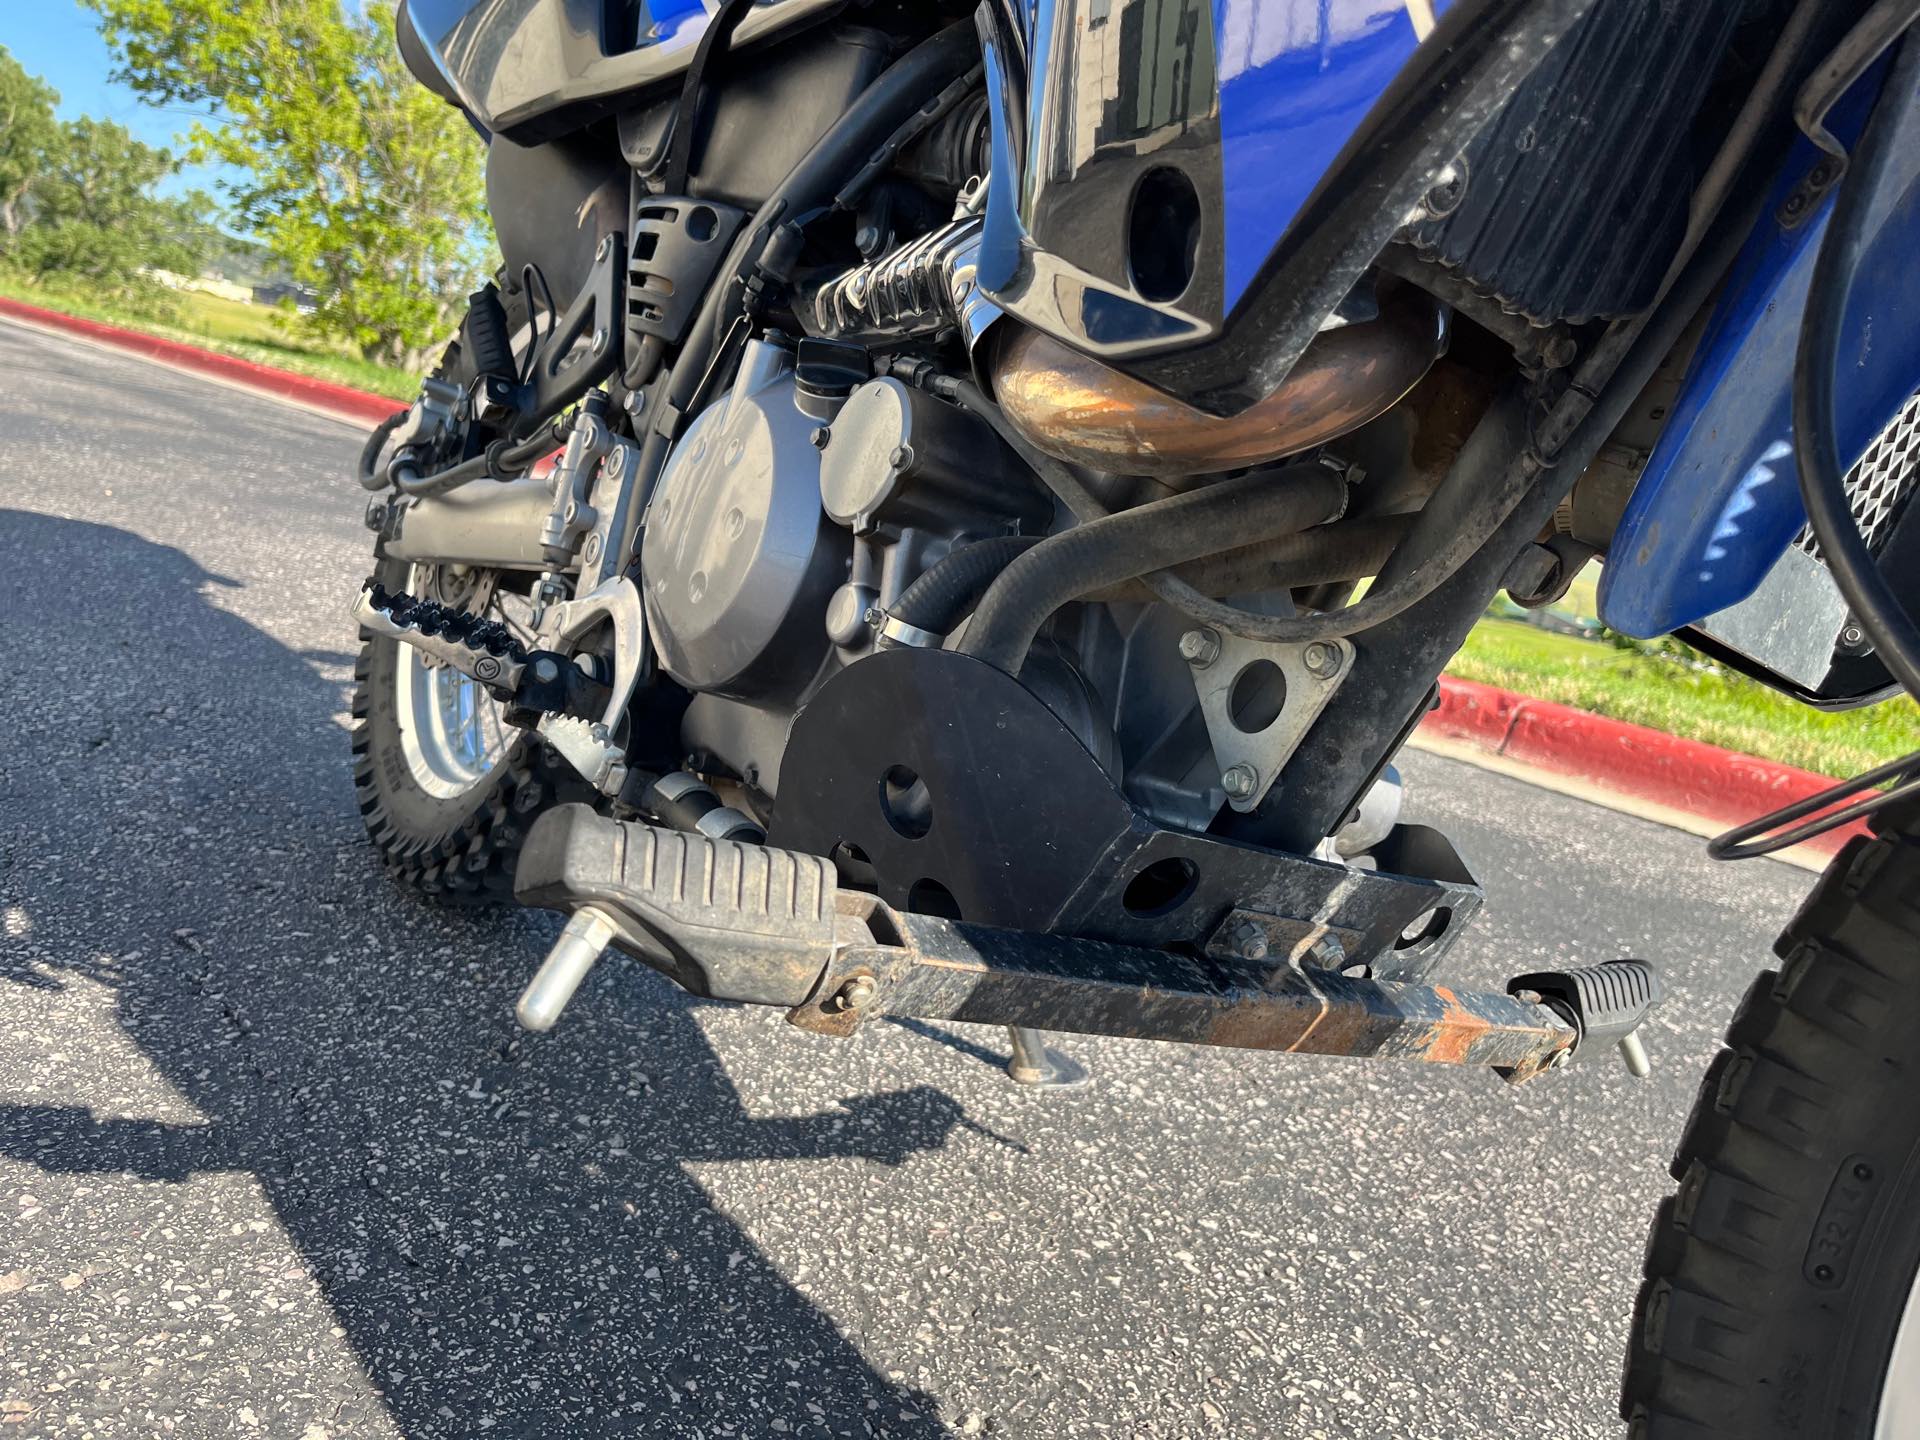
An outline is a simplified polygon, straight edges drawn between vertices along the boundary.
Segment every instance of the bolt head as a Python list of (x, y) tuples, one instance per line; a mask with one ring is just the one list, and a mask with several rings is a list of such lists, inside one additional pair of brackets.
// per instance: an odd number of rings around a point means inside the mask
[(817, 426), (810, 431), (809, 438), (810, 443), (817, 449), (826, 449), (832, 434), (827, 426)]
[(559, 670), (555, 661), (548, 657), (542, 657), (535, 662), (533, 668), (535, 678), (542, 683), (551, 683), (558, 678)]
[(1222, 774), (1221, 781), (1224, 790), (1232, 798), (1244, 798), (1252, 794), (1257, 784), (1257, 776), (1253, 769), (1246, 765), (1234, 765)]
[(1324, 678), (1329, 677), (1338, 672), (1341, 662), (1341, 654), (1337, 648), (1324, 642), (1315, 641), (1307, 644), (1303, 656), (1304, 663), (1311, 674)]
[(870, 976), (856, 976), (845, 983), (837, 994), (841, 1009), (858, 1010), (873, 1000), (877, 987)]
[(1253, 920), (1244, 920), (1236, 927), (1231, 937), (1234, 950), (1240, 957), (1250, 960), (1259, 960), (1267, 957), (1270, 947), (1268, 938), (1263, 928)]
[(1542, 1003), (1543, 998), (1540, 992), (1528, 989), (1523, 989), (1513, 993), (1512, 998), (1518, 1003), (1530, 1005), (1538, 1005)]
[(1212, 629), (1200, 628), (1185, 632), (1181, 637), (1178, 648), (1182, 659), (1195, 668), (1207, 668), (1218, 658), (1221, 648), (1219, 636)]
[(1563, 1068), (1571, 1062), (1572, 1056), (1571, 1050), (1561, 1050), (1555, 1055), (1550, 1063), (1550, 1068), (1555, 1069)]

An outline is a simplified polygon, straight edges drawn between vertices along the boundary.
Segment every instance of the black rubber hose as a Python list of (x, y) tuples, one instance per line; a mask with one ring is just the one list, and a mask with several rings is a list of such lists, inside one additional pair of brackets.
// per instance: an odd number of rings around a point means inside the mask
[(480, 455), (428, 476), (394, 476), (393, 484), (403, 495), (418, 497), (438, 495), (474, 480), (485, 478), (504, 480), (515, 478), (527, 467), (565, 441), (572, 429), (572, 416), (568, 414), (556, 418), (524, 440), (517, 442), (496, 440)]
[[(1389, 554), (1407, 537), (1413, 517), (1408, 513), (1351, 518), (1230, 550), (1176, 567), (1168, 573), (1209, 597), (1222, 597), (1357, 580), (1377, 574)], [(1145, 580), (1136, 579), (1084, 596), (1090, 602), (1148, 603), (1158, 598)]]
[(1920, 44), (1910, 35), (1901, 45), (1865, 131), (1854, 152), (1821, 243), (1804, 312), (1793, 387), (1793, 441), (1800, 488), (1810, 526), (1840, 590), (1883, 664), (1910, 693), (1920, 697), (1920, 632), (1881, 573), (1853, 517), (1843, 484), (1843, 469), (1836, 451), (1834, 391), (1846, 303), (1867, 248), (1869, 214), (1898, 154), (1897, 140), (1920, 94)]
[(988, 590), (975, 611), (962, 651), (1017, 675), (1041, 626), (1061, 607), (1093, 591), (1259, 539), (1309, 528), (1333, 518), (1345, 506), (1345, 479), (1326, 467), (1310, 463), (1251, 473), (1085, 523), (1048, 538), (1011, 563)]
[(889, 619), (944, 637), (976, 607), (990, 586), (1013, 561), (1042, 542), (1043, 536), (1002, 536), (975, 541), (953, 551), (911, 583), (888, 610)]
[(387, 417), (375, 426), (363, 448), (358, 465), (357, 477), (363, 488), (374, 492), (386, 488), (387, 481), (378, 464), (381, 453), (395, 428), (406, 419), (411, 411), (402, 409)]

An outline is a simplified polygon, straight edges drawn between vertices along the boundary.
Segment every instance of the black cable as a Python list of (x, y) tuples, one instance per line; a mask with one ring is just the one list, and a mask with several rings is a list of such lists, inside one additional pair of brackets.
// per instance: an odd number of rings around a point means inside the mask
[[(1817, 257), (1805, 307), (1793, 383), (1793, 442), (1800, 489), (1810, 526), (1844, 599), (1889, 671), (1912, 694), (1920, 698), (1920, 632), (1881, 573), (1853, 515), (1837, 453), (1834, 390), (1846, 304), (1865, 253), (1868, 217), (1898, 153), (1895, 143), (1920, 93), (1920, 47), (1910, 35), (1901, 45), (1837, 195)], [(1723, 861), (1768, 855), (1857, 820), (1920, 792), (1920, 752), (1916, 752), (1716, 836), (1708, 844), (1708, 855)], [(1896, 779), (1900, 784), (1821, 815), (1815, 814), (1866, 790)]]
[[(1915, 752), (1716, 836), (1708, 842), (1707, 851), (1712, 859), (1731, 861), (1772, 854), (1862, 818), (1896, 802), (1920, 794), (1920, 752)], [(1904, 780), (1890, 790), (1871, 794), (1843, 808), (1785, 830), (1779, 828), (1891, 780)], [(1755, 839), (1772, 831), (1780, 831), (1763, 839)]]
[(522, 266), (522, 288), (527, 298), (530, 335), (526, 361), (517, 381), (522, 385), (530, 384), (539, 355), (541, 344), (538, 309), (533, 294), (533, 281), (537, 278), (549, 320), (549, 336), (558, 322), (558, 311), (544, 273), (536, 264), (529, 263)]

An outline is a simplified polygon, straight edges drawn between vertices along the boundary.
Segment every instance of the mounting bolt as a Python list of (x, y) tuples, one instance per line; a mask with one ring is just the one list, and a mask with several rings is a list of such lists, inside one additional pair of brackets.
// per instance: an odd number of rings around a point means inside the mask
[(1240, 922), (1230, 934), (1229, 940), (1234, 953), (1247, 960), (1262, 960), (1269, 954), (1269, 939), (1264, 929), (1255, 921), (1248, 919)]
[(837, 1008), (843, 1011), (861, 1009), (872, 1000), (876, 992), (876, 986), (871, 976), (861, 975), (849, 979), (839, 990), (836, 995)]
[(1228, 796), (1237, 799), (1242, 799), (1251, 795), (1257, 786), (1257, 773), (1249, 766), (1241, 764), (1230, 767), (1221, 777), (1222, 786)]
[(559, 669), (557, 664), (551, 657), (542, 657), (534, 662), (533, 669), (534, 678), (541, 683), (549, 684), (557, 680), (559, 675)]
[(902, 445), (894, 448), (889, 457), (889, 466), (896, 471), (905, 471), (913, 465), (915, 458), (914, 450), (908, 445)]
[(1338, 648), (1325, 642), (1315, 641), (1306, 646), (1303, 655), (1303, 662), (1310, 673), (1321, 678), (1330, 678), (1339, 671), (1342, 657)]
[(824, 450), (830, 441), (831, 433), (827, 426), (817, 426), (809, 432), (809, 441), (815, 448)]
[(596, 253), (598, 258), (604, 259), (612, 253), (613, 239), (612, 235), (606, 235), (601, 238)]
[(1306, 963), (1316, 968), (1332, 971), (1340, 970), (1346, 964), (1346, 953), (1343, 945), (1335, 936), (1323, 935), (1314, 941), (1308, 949), (1304, 958)]
[(1551, 1061), (1549, 1068), (1556, 1069), (1563, 1068), (1572, 1062), (1572, 1050), (1562, 1050), (1557, 1052)]
[(1512, 997), (1518, 1003), (1530, 1005), (1538, 1005), (1542, 1003), (1543, 998), (1540, 992), (1528, 989), (1523, 989), (1513, 992)]
[(1204, 669), (1213, 664), (1221, 652), (1221, 644), (1218, 634), (1210, 629), (1200, 628), (1184, 632), (1179, 641), (1179, 655), (1195, 669)]
[(596, 352), (603, 351), (607, 346), (609, 338), (609, 331), (605, 326), (596, 328), (592, 340), (592, 349)]

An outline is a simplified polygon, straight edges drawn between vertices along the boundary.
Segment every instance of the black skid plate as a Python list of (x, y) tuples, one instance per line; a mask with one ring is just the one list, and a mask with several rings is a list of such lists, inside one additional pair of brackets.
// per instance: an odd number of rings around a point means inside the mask
[(866, 880), (894, 908), (1006, 928), (1045, 931), (1133, 945), (1205, 948), (1225, 926), (1253, 919), (1279, 950), (1330, 935), (1340, 941), (1346, 964), (1365, 964), (1379, 980), (1416, 980), (1428, 975), (1480, 904), (1481, 891), (1443, 836), (1422, 827), (1402, 826), (1374, 853), (1380, 869), (1367, 870), (1161, 827), (1137, 812), (1075, 735), (1019, 681), (975, 659), (942, 650), (900, 649), (865, 659), (829, 681), (797, 717), (782, 764), (780, 793), (769, 834), (771, 844), (836, 859), (846, 881)]

